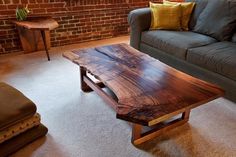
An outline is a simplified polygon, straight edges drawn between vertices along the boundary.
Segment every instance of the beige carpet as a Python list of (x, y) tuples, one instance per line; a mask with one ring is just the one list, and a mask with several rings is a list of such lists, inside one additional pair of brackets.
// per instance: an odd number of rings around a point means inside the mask
[(115, 112), (105, 104), (103, 100), (93, 92), (89, 93), (84, 93), (80, 91), (78, 67), (62, 57), (61, 53), (65, 51), (81, 47), (93, 46), (122, 42), (128, 42), (128, 37), (119, 37), (119, 38), (55, 48), (50, 50), (52, 60), (48, 63), (44, 52), (38, 52), (26, 55), (0, 57), (0, 81), (4, 81), (12, 85), (20, 90), (37, 104), (38, 108), (38, 112), (42, 115), (42, 122), (48, 127), (49, 131), (46, 137), (36, 141), (14, 154), (13, 157), (26, 157), (30, 156), (41, 157), (143, 157), (156, 156), (165, 157), (231, 157), (236, 156), (236, 104), (222, 98), (213, 101), (192, 111), (189, 123), (175, 129), (166, 133), (162, 136), (144, 144), (137, 148), (130, 143), (131, 133), (131, 127), (125, 122), (115, 118)]

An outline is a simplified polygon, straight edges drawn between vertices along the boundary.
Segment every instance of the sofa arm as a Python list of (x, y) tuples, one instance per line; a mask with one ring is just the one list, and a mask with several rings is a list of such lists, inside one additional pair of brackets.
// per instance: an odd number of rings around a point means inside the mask
[(142, 31), (147, 30), (149, 29), (151, 21), (151, 12), (150, 8), (142, 8), (140, 9), (136, 9), (130, 12), (128, 16), (128, 22), (130, 26), (131, 30), (130, 41), (130, 45), (136, 49), (139, 49), (140, 45), (141, 35)]

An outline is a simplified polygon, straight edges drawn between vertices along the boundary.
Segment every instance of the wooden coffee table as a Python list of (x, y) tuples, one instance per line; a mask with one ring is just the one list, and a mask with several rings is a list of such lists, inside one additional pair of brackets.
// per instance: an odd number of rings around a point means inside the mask
[[(189, 118), (190, 111), (191, 109), (204, 104), (223, 95), (224, 91), (220, 87), (203, 81), (190, 76), (175, 69), (170, 67), (163, 63), (143, 53), (138, 51), (126, 44), (117, 44), (100, 47), (76, 50), (72, 52), (65, 53), (62, 55), (80, 66), (81, 80), (81, 89), (84, 91), (89, 91), (93, 90), (104, 99), (104, 101), (115, 109), (117, 118), (127, 121), (132, 123), (132, 143), (136, 145), (140, 144), (157, 136), (168, 130), (174, 128), (187, 122)], [(106, 87), (113, 91), (117, 98), (118, 99), (114, 99), (101, 88)], [(101, 82), (97, 83), (88, 77), (87, 73), (91, 74)], [(145, 125), (151, 128), (149, 131), (142, 132)]]

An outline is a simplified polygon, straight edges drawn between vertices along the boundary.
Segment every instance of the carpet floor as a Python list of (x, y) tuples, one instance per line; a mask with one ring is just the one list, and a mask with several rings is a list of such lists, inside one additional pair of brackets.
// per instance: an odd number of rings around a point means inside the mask
[(38, 110), (42, 117), (42, 123), (48, 127), (49, 131), (46, 137), (40, 139), (30, 144), (12, 155), (12, 157), (27, 157), (31, 156), (36, 157), (149, 157), (153, 156), (166, 157), (231, 157), (236, 156), (236, 104), (223, 98), (217, 99), (204, 105), (192, 110), (189, 122), (179, 127), (165, 133), (161, 136), (143, 144), (138, 147), (133, 146), (130, 141), (131, 137), (131, 127), (124, 121), (116, 119), (115, 113), (95, 92), (85, 93), (81, 92), (79, 81), (79, 67), (62, 57), (63, 52), (78, 48), (91, 47), (101, 45), (123, 42), (128, 42), (128, 37), (117, 38), (86, 43), (53, 48), (50, 51), (52, 61), (48, 62), (43, 51), (21, 55), (0, 56), (0, 80), (8, 83), (21, 91), (37, 104)]

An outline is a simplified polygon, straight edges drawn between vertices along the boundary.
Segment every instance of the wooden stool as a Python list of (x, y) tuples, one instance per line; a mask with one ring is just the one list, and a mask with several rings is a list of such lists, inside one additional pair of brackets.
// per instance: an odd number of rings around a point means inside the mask
[[(26, 21), (13, 21), (13, 23), (15, 23), (18, 28), (18, 30), (22, 28), (30, 30), (39, 30), (41, 34), (43, 42), (43, 43), (46, 53), (49, 62), (50, 60), (50, 58), (47, 45), (46, 38), (46, 33), (44, 32), (52, 30), (58, 27), (59, 26), (57, 22), (58, 21), (56, 21), (50, 17), (33, 17), (35, 18), (30, 18)], [(23, 46), (23, 43), (22, 44)]]

